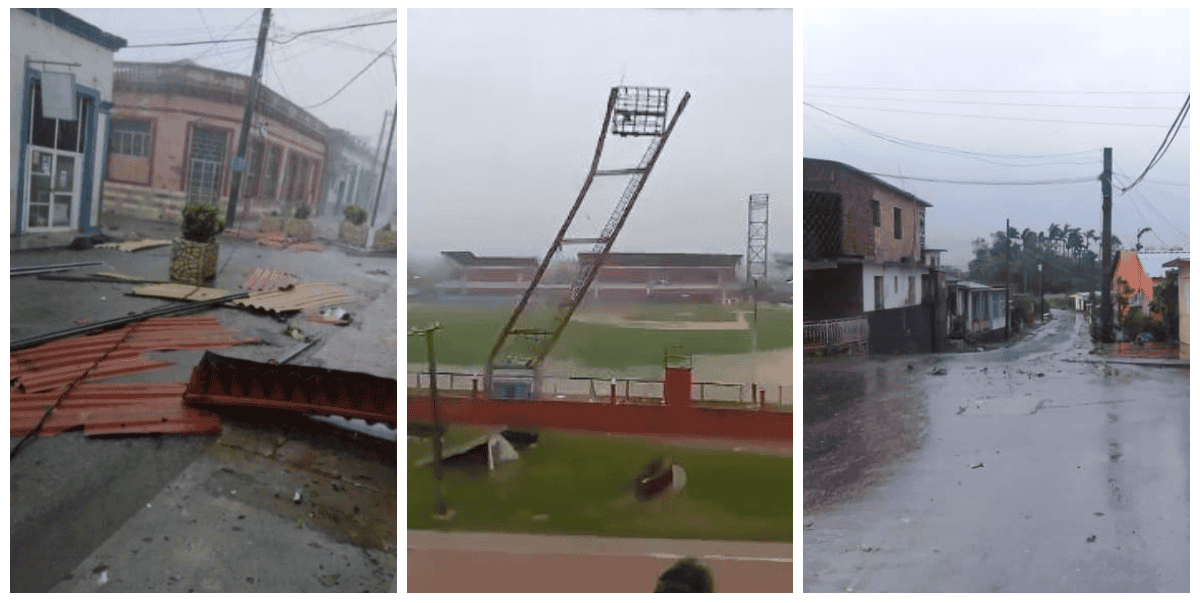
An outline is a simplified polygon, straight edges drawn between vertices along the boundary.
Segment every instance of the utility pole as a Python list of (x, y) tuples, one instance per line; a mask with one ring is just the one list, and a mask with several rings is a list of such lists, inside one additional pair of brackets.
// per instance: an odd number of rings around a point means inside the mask
[(1102, 238), (1102, 265), (1100, 277), (1101, 297), (1101, 304), (1100, 313), (1101, 325), (1100, 342), (1111, 343), (1112, 339), (1112, 279), (1110, 274), (1112, 267), (1111, 217), (1112, 211), (1112, 147), (1105, 147), (1103, 151), (1103, 171), (1100, 177), (1102, 188), (1102, 207), (1103, 215)]
[(1010, 310), (1009, 287), (1010, 282), (1009, 267), (1009, 251), (1010, 245), (1009, 230), (1010, 226), (1008, 218), (1006, 220), (1006, 227), (1004, 232), (1005, 246), (1005, 305), (1004, 309), (1005, 315), (1005, 339), (1007, 340), (1011, 337), (1010, 328)]
[(398, 111), (398, 106), (393, 108), (392, 117), (392, 126), (389, 130), (388, 141), (384, 153), (380, 169), (380, 175), (374, 207), (370, 223), (371, 235), (373, 239), (375, 223), (381, 195), (384, 184), (387, 167), (390, 157), (390, 151), (393, 139)]
[(231, 229), (234, 224), (242, 179), (247, 168), (246, 153), (250, 126), (254, 109), (256, 105), (262, 68), (267, 33), (269, 28), (271, 8), (263, 8), (251, 78), (248, 84), (246, 104), (240, 131), (237, 154), (232, 162), (232, 169), (234, 176), (231, 181), (231, 188), (226, 220), (226, 227)]
[(385, 110), (385, 115), (383, 120), (382, 120), (380, 132), (377, 138), (377, 146), (373, 155), (373, 163), (372, 168), (376, 170), (377, 175), (380, 171), (379, 160), (379, 154), (382, 147), (390, 112), (389, 110)]
[(424, 329), (414, 329), (409, 332), (409, 336), (425, 336), (427, 343), (427, 348), (430, 365), (430, 380), (433, 429), (433, 442), (435, 489), (436, 499), (434, 509), (435, 516), (446, 517), (448, 513), (448, 507), (445, 497), (445, 492), (443, 478), (442, 457), (443, 453), (442, 444), (443, 429), (441, 425), (438, 407), (437, 378), (433, 336), (433, 332), (440, 330), (440, 326), (437, 322)]

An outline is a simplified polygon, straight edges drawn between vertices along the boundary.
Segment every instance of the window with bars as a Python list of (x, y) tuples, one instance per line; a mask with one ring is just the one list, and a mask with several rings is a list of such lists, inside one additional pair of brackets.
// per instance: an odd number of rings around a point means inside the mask
[(150, 156), (150, 140), (151, 126), (149, 122), (121, 120), (114, 120), (110, 137), (110, 153), (118, 155), (146, 158)]
[(193, 126), (189, 160), (187, 201), (189, 204), (198, 203), (215, 204), (219, 199), (222, 182), (222, 169), (226, 143), (226, 132), (218, 130), (210, 130)]

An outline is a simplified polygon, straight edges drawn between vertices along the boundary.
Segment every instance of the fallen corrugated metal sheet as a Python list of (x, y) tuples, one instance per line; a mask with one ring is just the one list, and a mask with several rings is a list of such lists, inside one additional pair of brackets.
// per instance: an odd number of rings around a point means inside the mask
[[(301, 283), (286, 291), (252, 293), (249, 297), (229, 302), (225, 305), (258, 309), (270, 312), (283, 313), (357, 301), (360, 297), (353, 290), (326, 283)], [(229, 291), (179, 284), (151, 285), (133, 288), (134, 295), (175, 299), (198, 300), (213, 299), (228, 295)]]
[(325, 250), (325, 248), (323, 244), (319, 242), (307, 242), (305, 243), (294, 243), (288, 246), (286, 250), (295, 252), (304, 251), (321, 252)]
[(309, 414), (324, 414), (360, 418), (365, 420), (395, 424), (398, 394), (397, 381), (363, 373), (287, 365), (274, 365), (224, 357), (207, 352), (194, 370), (183, 397), (188, 405), (244, 406), (284, 410)]
[[(139, 433), (221, 433), (221, 418), (214, 413), (184, 405), (182, 399), (185, 384), (143, 383), (123, 384), (79, 384), (65, 396), (39, 430), (40, 434), (51, 435), (82, 426), (87, 436)], [(10, 436), (27, 436), (42, 418), (46, 407), (55, 404), (58, 394), (13, 394), (12, 401)]]
[(252, 291), (276, 291), (294, 286), (299, 282), (299, 278), (295, 275), (271, 269), (261, 268), (255, 268), (242, 283), (241, 288)]
[(133, 252), (145, 249), (170, 245), (172, 241), (166, 240), (140, 240), (136, 241), (131, 241), (106, 243), (95, 245), (96, 248), (114, 248), (126, 252)]
[(193, 301), (201, 301), (219, 298), (234, 292), (227, 290), (175, 283), (168, 284), (157, 284), (134, 287), (131, 292), (135, 296), (153, 297)]
[(221, 326), (215, 317), (156, 317), (106, 332), (51, 342), (10, 354), (10, 389), (25, 392), (47, 391), (72, 383), (85, 375), (96, 378), (133, 373), (168, 367), (171, 363), (156, 361), (142, 356), (141, 352), (154, 350), (205, 349), (220, 348), (259, 341)]
[(327, 283), (302, 283), (296, 285), (291, 291), (253, 294), (250, 297), (234, 301), (231, 305), (256, 308), (272, 312), (287, 312), (318, 308), (330, 305), (348, 303), (358, 300), (358, 294), (352, 290)]

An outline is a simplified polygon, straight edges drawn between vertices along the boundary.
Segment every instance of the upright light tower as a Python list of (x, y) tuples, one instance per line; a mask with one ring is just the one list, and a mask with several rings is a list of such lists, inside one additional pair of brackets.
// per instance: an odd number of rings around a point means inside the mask
[(756, 286), (757, 280), (766, 280), (767, 270), (768, 210), (769, 194), (750, 194), (748, 205), (748, 233), (746, 262), (747, 270), (746, 274), (747, 286)]

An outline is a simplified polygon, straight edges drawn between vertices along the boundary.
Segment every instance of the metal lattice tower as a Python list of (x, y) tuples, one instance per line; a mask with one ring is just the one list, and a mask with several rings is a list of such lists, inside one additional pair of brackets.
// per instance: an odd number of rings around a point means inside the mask
[[(601, 267), (690, 97), (686, 92), (668, 123), (669, 89), (622, 86), (611, 89), (606, 113), (590, 170), (579, 194), (522, 298), (499, 335), (489, 356), (485, 370), (486, 389), (491, 392), (494, 369), (536, 369), (552, 349)], [(527, 305), (554, 256), (565, 244), (592, 244), (593, 262), (580, 262), (579, 269), (548, 327), (518, 326)], [(594, 238), (569, 238), (565, 237), (596, 176), (630, 176), (629, 181), (602, 231)], [(623, 137), (650, 137), (648, 146), (635, 168), (597, 170), (605, 143), (610, 131), (612, 135)], [(524, 354), (514, 354), (510, 340), (514, 336), (524, 342)]]
[(755, 281), (767, 279), (768, 208), (769, 194), (753, 194), (749, 196), (748, 209), (748, 228), (746, 264), (747, 268), (746, 275), (748, 287), (753, 285)]

